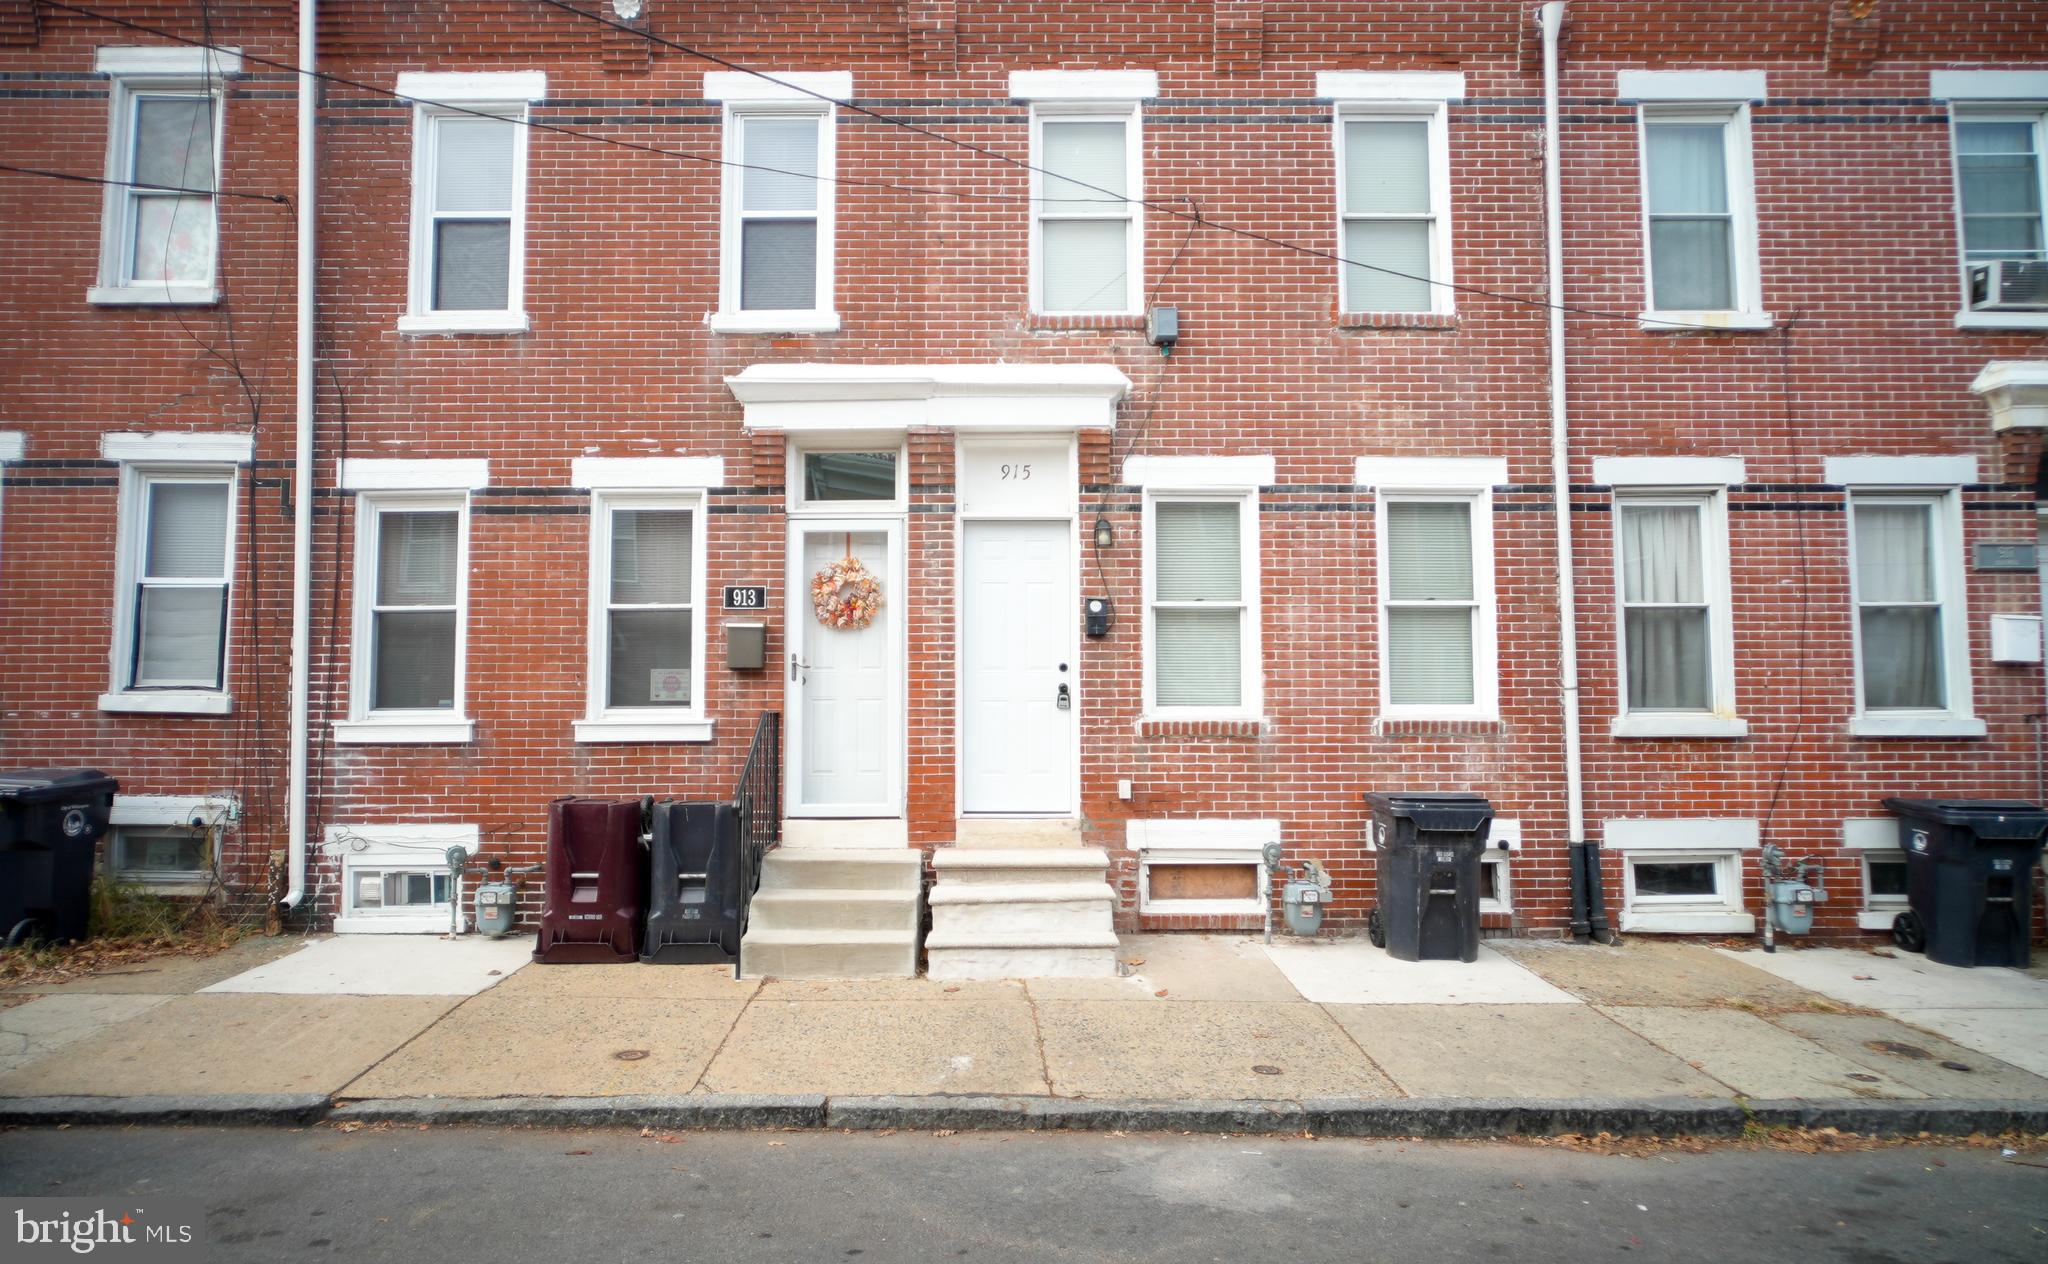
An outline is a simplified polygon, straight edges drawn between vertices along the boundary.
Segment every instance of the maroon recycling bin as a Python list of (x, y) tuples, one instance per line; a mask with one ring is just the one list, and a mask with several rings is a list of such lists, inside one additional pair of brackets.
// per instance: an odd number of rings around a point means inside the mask
[(645, 902), (647, 863), (641, 842), (643, 809), (639, 800), (557, 799), (550, 804), (543, 905), (534, 960), (545, 963), (592, 963), (637, 961), (639, 928)]

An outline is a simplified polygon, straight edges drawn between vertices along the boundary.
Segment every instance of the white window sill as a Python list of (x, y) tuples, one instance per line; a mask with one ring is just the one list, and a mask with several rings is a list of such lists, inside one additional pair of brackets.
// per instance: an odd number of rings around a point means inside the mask
[(372, 916), (336, 917), (331, 928), (335, 934), (448, 934), (451, 929), (451, 918), (444, 905), (438, 916)]
[(401, 335), (473, 334), (517, 334), (526, 332), (529, 327), (528, 317), (522, 312), (448, 312), (404, 315), (399, 318), (397, 329)]
[(1741, 718), (1709, 715), (1655, 714), (1625, 714), (1614, 719), (1610, 727), (1611, 735), (1618, 739), (1733, 739), (1747, 737), (1748, 722)]
[(1970, 716), (1922, 715), (1886, 715), (1866, 714), (1852, 718), (1849, 731), (1853, 737), (1966, 739), (1986, 737), (1988, 729), (1984, 720)]
[(674, 720), (664, 719), (595, 719), (575, 721), (574, 726), (575, 740), (580, 743), (635, 743), (710, 742), (714, 734), (714, 722), (707, 719)]
[(332, 736), (337, 744), (357, 745), (406, 744), (459, 744), (474, 741), (475, 722), (463, 719), (407, 720), (389, 719), (335, 721)]
[(163, 692), (122, 692), (101, 694), (97, 701), (98, 709), (105, 712), (223, 716), (233, 713), (232, 695), (222, 692), (200, 691), (183, 692), (167, 691)]
[(89, 304), (97, 306), (201, 306), (217, 304), (220, 292), (214, 287), (198, 285), (123, 285), (119, 286), (95, 286), (88, 289), (87, 298)]
[(1481, 915), (1512, 915), (1513, 911), (1510, 905), (1498, 901), (1481, 898), (1478, 902), (1477, 912)]
[(1756, 917), (1744, 912), (1721, 910), (1624, 910), (1621, 919), (1621, 929), (1626, 932), (1685, 934), (1750, 934), (1756, 931)]
[(1902, 905), (1894, 908), (1861, 910), (1858, 914), (1858, 928), (1867, 931), (1890, 931), (1898, 913), (1906, 911), (1906, 906)]
[(841, 320), (836, 310), (804, 311), (713, 312), (707, 315), (706, 324), (713, 332), (735, 334), (821, 333), (837, 332), (841, 327)]
[(2048, 331), (2048, 311), (2033, 312), (2013, 311), (1960, 311), (1955, 318), (1955, 328), (1963, 330), (2036, 330)]
[(1774, 326), (1774, 317), (1769, 313), (1722, 311), (1646, 311), (1639, 314), (1639, 326), (1646, 333), (1684, 333), (1710, 331), (1752, 332), (1771, 330)]

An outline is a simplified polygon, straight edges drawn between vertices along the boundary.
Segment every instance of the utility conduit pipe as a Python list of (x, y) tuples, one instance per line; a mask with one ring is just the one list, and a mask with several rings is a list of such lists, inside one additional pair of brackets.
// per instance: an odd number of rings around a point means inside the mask
[(293, 489), (293, 567), (291, 601), (287, 815), (288, 888), (280, 903), (284, 911), (295, 909), (305, 896), (307, 864), (310, 640), (315, 408), (315, 331), (317, 270), (316, 129), (320, 83), (314, 74), (317, 58), (317, 0), (298, 0), (297, 185), (295, 383), (295, 451)]

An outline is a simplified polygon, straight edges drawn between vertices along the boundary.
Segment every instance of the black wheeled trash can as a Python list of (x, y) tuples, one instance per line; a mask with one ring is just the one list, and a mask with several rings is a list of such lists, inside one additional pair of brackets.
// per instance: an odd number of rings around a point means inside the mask
[(738, 818), (731, 803), (663, 801), (653, 807), (650, 847), (647, 914), (639, 957), (647, 963), (731, 962), (739, 951)]
[(84, 938), (88, 930), (91, 884), (97, 843), (108, 827), (117, 780), (93, 768), (45, 768), (0, 773), (0, 937), (8, 946), (32, 938), (61, 942)]
[(1894, 920), (1893, 939), (1900, 946), (1946, 965), (2026, 967), (2030, 961), (2033, 873), (2048, 835), (2048, 809), (2023, 801), (1887, 797), (1883, 805), (1899, 818), (1901, 847), (1906, 859), (1909, 909)]
[(1371, 941), (1397, 960), (1457, 960), (1474, 963), (1478, 955), (1481, 857), (1487, 844), (1494, 810), (1483, 796), (1459, 793), (1371, 793), (1365, 796), (1373, 817), (1369, 825), (1377, 856), (1377, 902), (1368, 919)]
[(543, 891), (544, 895), (534, 959), (545, 964), (636, 962), (639, 954), (639, 933), (645, 910), (647, 866), (641, 839), (646, 806), (642, 801), (567, 797), (551, 802)]

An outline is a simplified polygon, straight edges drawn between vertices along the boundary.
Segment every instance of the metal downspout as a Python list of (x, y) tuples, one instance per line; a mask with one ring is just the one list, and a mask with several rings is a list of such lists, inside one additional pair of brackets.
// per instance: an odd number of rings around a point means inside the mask
[(297, 908), (306, 889), (310, 686), (311, 551), (313, 538), (315, 393), (315, 327), (317, 270), (316, 131), (319, 82), (314, 76), (317, 56), (317, 0), (298, 0), (297, 183), (295, 385), (295, 451), (293, 489), (293, 572), (291, 602), (287, 824), (288, 888), (280, 903), (285, 911)]

